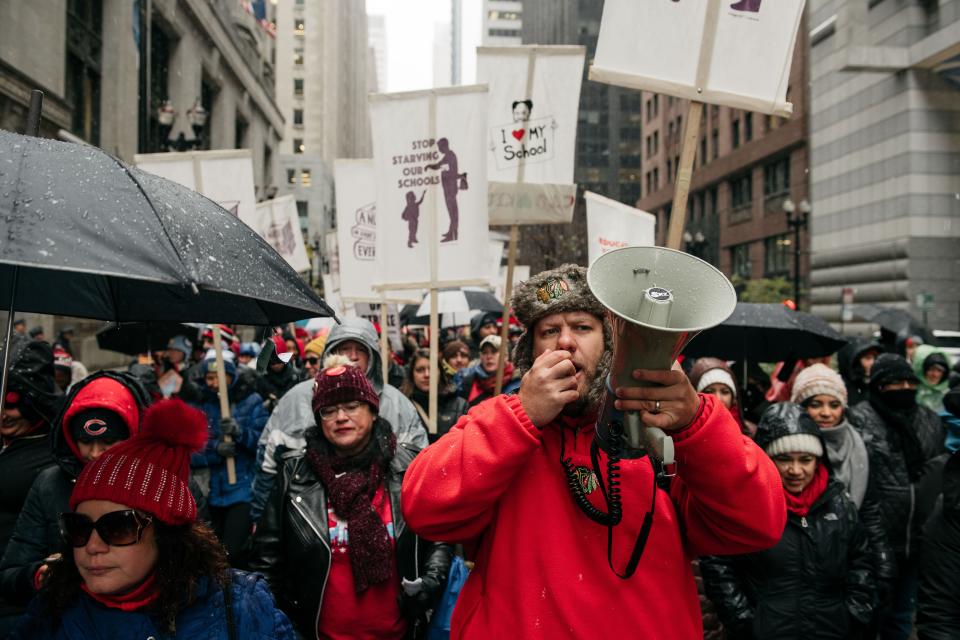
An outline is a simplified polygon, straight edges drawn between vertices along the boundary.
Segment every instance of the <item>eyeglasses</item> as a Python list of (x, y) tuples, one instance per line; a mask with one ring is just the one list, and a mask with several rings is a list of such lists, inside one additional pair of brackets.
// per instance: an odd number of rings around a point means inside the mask
[(318, 357), (307, 357), (304, 361), (312, 366), (315, 366), (319, 364), (320, 360)]
[(141, 539), (143, 532), (153, 521), (152, 516), (140, 513), (135, 510), (129, 509), (106, 513), (94, 522), (89, 516), (73, 512), (60, 513), (59, 517), (60, 533), (64, 542), (75, 548), (83, 547), (87, 544), (93, 531), (96, 530), (101, 539), (110, 546), (128, 546), (138, 543)]
[(359, 401), (349, 402), (326, 406), (319, 410), (319, 414), (323, 420), (333, 420), (342, 409), (348, 417), (354, 417), (366, 403)]

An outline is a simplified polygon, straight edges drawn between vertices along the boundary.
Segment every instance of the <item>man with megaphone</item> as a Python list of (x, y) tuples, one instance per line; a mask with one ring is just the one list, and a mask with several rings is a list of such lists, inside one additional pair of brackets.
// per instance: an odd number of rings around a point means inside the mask
[[(697, 556), (742, 554), (775, 546), (784, 530), (786, 513), (779, 475), (771, 460), (741, 432), (732, 415), (712, 396), (698, 395), (680, 370), (632, 370), (632, 379), (643, 386), (611, 386), (616, 362), (629, 361), (601, 302), (589, 288), (585, 268), (569, 264), (537, 275), (517, 287), (511, 304), (526, 329), (514, 351), (515, 366), (524, 373), (518, 395), (501, 395), (476, 406), (436, 443), (422, 452), (407, 469), (402, 498), (404, 516), (411, 529), (429, 539), (464, 543), (475, 566), (460, 595), (453, 616), (451, 638), (702, 638), (701, 614), (690, 561)], [(638, 416), (643, 430), (654, 426), (672, 438), (670, 465), (649, 449), (641, 451), (625, 431), (626, 416)], [(652, 287), (643, 292), (656, 298), (669, 291)]]

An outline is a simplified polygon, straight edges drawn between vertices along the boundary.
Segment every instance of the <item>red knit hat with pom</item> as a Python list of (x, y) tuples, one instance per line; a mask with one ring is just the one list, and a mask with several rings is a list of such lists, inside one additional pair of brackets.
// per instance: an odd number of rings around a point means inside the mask
[(196, 521), (197, 506), (188, 486), (190, 475), (190, 458), (192, 453), (201, 449), (207, 441), (207, 425), (204, 413), (187, 405), (177, 398), (158, 402), (146, 411), (139, 434), (114, 446), (96, 460), (87, 464), (80, 473), (69, 502), (71, 510), (85, 500), (106, 500), (150, 513), (163, 522), (172, 525), (186, 524)]
[(318, 374), (315, 380), (312, 404), (313, 410), (316, 416), (321, 409), (327, 406), (354, 401), (362, 401), (369, 404), (374, 413), (379, 413), (380, 399), (364, 374), (360, 369), (350, 365), (336, 365), (328, 368)]

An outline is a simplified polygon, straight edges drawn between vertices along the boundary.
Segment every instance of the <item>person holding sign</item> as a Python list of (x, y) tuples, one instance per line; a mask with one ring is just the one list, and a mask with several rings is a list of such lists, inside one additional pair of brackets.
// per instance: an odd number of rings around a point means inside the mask
[[(702, 638), (702, 621), (690, 560), (699, 555), (732, 555), (767, 549), (778, 543), (786, 522), (785, 502), (776, 466), (741, 430), (727, 410), (713, 396), (697, 395), (682, 371), (634, 370), (633, 377), (656, 386), (616, 388), (617, 409), (639, 412), (643, 423), (671, 433), (679, 465), (668, 489), (659, 488), (650, 458), (625, 459), (611, 466), (595, 435), (599, 401), (603, 394), (612, 354), (612, 329), (604, 318), (606, 310), (587, 287), (585, 268), (569, 264), (534, 276), (517, 287), (511, 305), (526, 329), (516, 345), (514, 361), (523, 375), (518, 395), (499, 395), (473, 408), (447, 434), (412, 461), (403, 480), (402, 509), (408, 525), (423, 537), (465, 544), (476, 564), (461, 593), (452, 618), (452, 638), (588, 638), (642, 637), (690, 640)], [(593, 517), (604, 507), (603, 495), (612, 490), (611, 479), (619, 490), (622, 518), (616, 526), (603, 526)], [(616, 478), (607, 474), (618, 465)]]

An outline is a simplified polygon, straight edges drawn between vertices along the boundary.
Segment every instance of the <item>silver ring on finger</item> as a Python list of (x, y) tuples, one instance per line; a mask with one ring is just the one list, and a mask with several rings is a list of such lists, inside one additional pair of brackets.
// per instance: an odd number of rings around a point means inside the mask
[(656, 400), (654, 405), (654, 409), (653, 413), (660, 413), (661, 409), (661, 402), (660, 400)]

